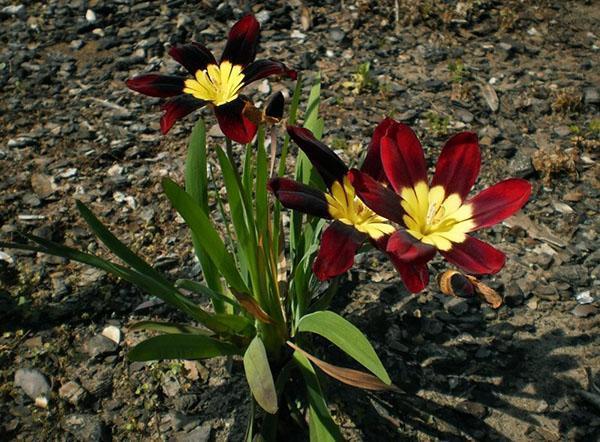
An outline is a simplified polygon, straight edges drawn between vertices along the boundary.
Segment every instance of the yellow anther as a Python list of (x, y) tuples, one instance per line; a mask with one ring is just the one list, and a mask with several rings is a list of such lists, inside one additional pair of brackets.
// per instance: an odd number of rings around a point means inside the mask
[(185, 80), (185, 86), (183, 92), (190, 94), (199, 99), (211, 102), (215, 105), (219, 106), (235, 100), (238, 96), (240, 90), (243, 86), (244, 75), (242, 73), (242, 66), (237, 65), (233, 65), (228, 61), (224, 61), (219, 65), (209, 64), (205, 70), (196, 72), (195, 79), (189, 79)]
[(460, 243), (466, 240), (466, 234), (475, 227), (472, 217), (472, 207), (468, 204), (463, 204), (459, 194), (451, 194), (446, 197), (445, 190), (442, 186), (436, 186), (430, 189), (426, 182), (419, 182), (412, 188), (404, 188), (401, 194), (403, 207), (406, 213), (403, 218), (408, 232), (416, 238), (441, 250), (447, 251), (452, 247), (452, 243)]
[(375, 240), (379, 239), (387, 234), (392, 234), (396, 229), (384, 218), (378, 215), (366, 206), (356, 195), (355, 190), (347, 177), (344, 177), (342, 184), (338, 181), (334, 182), (331, 188), (331, 192), (325, 194), (327, 200), (329, 205), (328, 209), (331, 216), (335, 219), (354, 227), (359, 231), (365, 233)]

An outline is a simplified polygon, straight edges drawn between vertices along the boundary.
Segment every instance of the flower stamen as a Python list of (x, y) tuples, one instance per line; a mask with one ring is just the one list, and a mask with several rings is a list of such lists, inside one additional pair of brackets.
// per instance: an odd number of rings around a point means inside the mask
[(216, 107), (235, 100), (239, 95), (239, 91), (243, 86), (244, 76), (242, 73), (242, 66), (237, 65), (233, 65), (228, 61), (223, 61), (220, 65), (211, 64), (204, 70), (196, 72), (195, 79), (189, 79), (185, 80), (185, 86), (182, 92), (190, 94), (199, 99), (213, 103)]
[(328, 209), (331, 216), (335, 219), (345, 224), (352, 226), (362, 233), (365, 233), (376, 241), (385, 235), (391, 234), (396, 230), (386, 219), (378, 215), (366, 206), (356, 195), (355, 190), (346, 175), (341, 183), (338, 181), (334, 182), (329, 193), (324, 194), (329, 205)]

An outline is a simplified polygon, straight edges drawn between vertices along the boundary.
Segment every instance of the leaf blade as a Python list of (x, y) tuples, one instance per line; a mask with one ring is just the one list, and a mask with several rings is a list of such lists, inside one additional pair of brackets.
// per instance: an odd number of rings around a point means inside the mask
[(162, 182), (163, 188), (168, 198), (176, 209), (184, 219), (188, 225), (202, 240), (202, 246), (231, 287), (240, 292), (247, 293), (248, 289), (235, 266), (235, 262), (232, 256), (227, 250), (222, 240), (214, 228), (206, 215), (194, 200), (182, 189), (174, 182), (168, 178), (164, 178)]
[(331, 416), (316, 374), (309, 360), (300, 351), (295, 351), (293, 357), (303, 377), (307, 389), (307, 393), (309, 404), (309, 433), (311, 441), (322, 442), (329, 442), (342, 440), (341, 434), (339, 428)]
[(296, 351), (301, 353), (313, 363), (330, 376), (345, 384), (363, 389), (376, 391), (391, 390), (398, 391), (397, 387), (390, 385), (384, 383), (375, 376), (367, 373), (352, 369), (337, 366), (326, 362), (310, 354), (294, 344), (288, 341), (287, 344)]
[(299, 321), (297, 327), (297, 332), (309, 332), (318, 334), (327, 339), (346, 353), (374, 374), (385, 384), (390, 385), (391, 380), (386, 370), (369, 342), (359, 329), (337, 314), (330, 311), (319, 311), (303, 316)]
[(239, 349), (232, 345), (203, 335), (187, 334), (165, 334), (150, 338), (140, 343), (130, 350), (127, 357), (131, 361), (143, 361), (173, 359), (187, 359), (191, 360), (212, 358), (218, 356), (234, 355), (240, 353)]
[(252, 393), (257, 403), (267, 412), (274, 415), (278, 410), (278, 404), (277, 395), (265, 348), (258, 334), (250, 343), (244, 355), (243, 360), (246, 377)]

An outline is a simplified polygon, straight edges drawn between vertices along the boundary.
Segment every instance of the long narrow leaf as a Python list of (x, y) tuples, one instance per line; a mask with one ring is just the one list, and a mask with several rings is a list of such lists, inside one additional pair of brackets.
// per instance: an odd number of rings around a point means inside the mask
[(222, 356), (240, 354), (239, 349), (232, 345), (206, 336), (193, 334), (166, 334), (147, 339), (134, 347), (128, 354), (129, 361), (144, 361), (172, 359), (184, 359), (193, 360), (210, 358), (218, 356)]
[(208, 218), (201, 209), (186, 192), (170, 179), (166, 178), (162, 182), (165, 193), (173, 205), (184, 219), (188, 225), (201, 239), (202, 246), (231, 287), (236, 290), (243, 293), (247, 293), (248, 289), (241, 277), (235, 265), (234, 259), (226, 249), (223, 242)]
[(165, 277), (132, 251), (106, 228), (87, 206), (80, 201), (76, 201), (76, 205), (80, 213), (96, 236), (99, 238), (102, 243), (108, 247), (110, 251), (138, 272), (146, 275), (151, 278), (164, 284), (170, 284)]
[[(199, 119), (194, 128), (191, 134), (185, 166), (185, 189), (204, 211), (207, 217), (209, 213), (208, 200), (208, 186), (207, 167), (206, 144), (206, 131), (203, 119)], [(200, 239), (192, 232), (192, 239), (195, 253), (200, 263), (204, 278), (209, 288), (218, 293), (222, 293), (222, 288), (219, 273), (207, 254), (205, 253), (200, 245)], [(219, 312), (223, 311), (222, 301), (212, 298), (215, 310)]]
[(180, 279), (175, 282), (175, 287), (185, 289), (200, 295), (205, 296), (211, 299), (230, 304), (235, 307), (240, 307), (239, 303), (229, 298), (214, 291), (208, 287), (198, 282), (190, 280), (184, 279)]
[(301, 353), (313, 363), (330, 376), (348, 385), (368, 390), (373, 390), (377, 391), (386, 390), (393, 390), (398, 391), (397, 387), (385, 384), (373, 375), (356, 370), (338, 366), (325, 362), (303, 350), (294, 344), (288, 341), (287, 344), (296, 351)]
[(168, 334), (196, 334), (210, 336), (214, 334), (208, 330), (195, 327), (185, 324), (167, 322), (151, 321), (139, 321), (128, 327), (130, 331), (141, 330), (146, 330), (157, 331)]
[(317, 139), (321, 138), (323, 133), (324, 121), (319, 115), (320, 96), (321, 86), (321, 80), (319, 75), (317, 75), (310, 92), (307, 107), (304, 116), (305, 121), (303, 126), (311, 131)]
[[(246, 335), (251, 335), (253, 331), (248, 328), (248, 323), (243, 324), (239, 321), (223, 320), (206, 312), (180, 293), (170, 284), (164, 284), (146, 275), (90, 254), (73, 249), (33, 235), (23, 234), (28, 239), (40, 245), (40, 247), (22, 244), (6, 243), (0, 243), (0, 246), (5, 247), (34, 251), (62, 257), (88, 265), (103, 270), (127, 281), (154, 296), (179, 309), (215, 332), (222, 334), (233, 334), (239, 331)], [(230, 328), (233, 322), (234, 329)]]
[(265, 127), (261, 125), (259, 129), (257, 137), (256, 170), (255, 204), (256, 210), (256, 224), (259, 237), (263, 239), (263, 244), (266, 250), (269, 247), (267, 242), (268, 238), (268, 227), (267, 223), (268, 209), (267, 188), (268, 170), (268, 162), (265, 147)]
[(300, 351), (295, 351), (293, 357), (300, 370), (307, 388), (307, 393), (309, 405), (309, 434), (311, 442), (322, 442), (341, 441), (342, 437), (339, 428), (332, 418), (324, 398), (324, 395), (315, 372), (308, 359)]
[(303, 316), (297, 326), (297, 332), (310, 332), (318, 334), (327, 339), (369, 370), (379, 378), (384, 384), (391, 385), (391, 380), (377, 355), (369, 342), (359, 329), (337, 314), (330, 311), (320, 311)]

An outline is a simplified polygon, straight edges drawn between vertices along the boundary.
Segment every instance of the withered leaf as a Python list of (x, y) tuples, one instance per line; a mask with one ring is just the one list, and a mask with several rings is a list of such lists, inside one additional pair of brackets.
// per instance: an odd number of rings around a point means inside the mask
[(343, 383), (356, 387), (368, 390), (373, 390), (378, 391), (385, 390), (400, 391), (395, 385), (388, 385), (384, 383), (375, 376), (364, 372), (334, 365), (326, 362), (308, 353), (296, 345), (289, 341), (287, 341), (288, 346), (301, 353), (307, 358), (321, 369), (325, 373)]
[(250, 296), (249, 295), (231, 290), (239, 303), (254, 317), (258, 320), (264, 323), (269, 324), (273, 324), (274, 322), (272, 318), (262, 309), (255, 299)]

